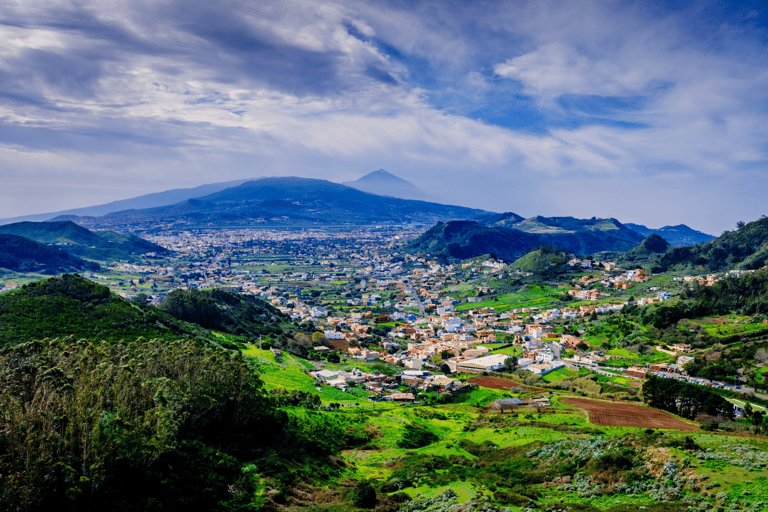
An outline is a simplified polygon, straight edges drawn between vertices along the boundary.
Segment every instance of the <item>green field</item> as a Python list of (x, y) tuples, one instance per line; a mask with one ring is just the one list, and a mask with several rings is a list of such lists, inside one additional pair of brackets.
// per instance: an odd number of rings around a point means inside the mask
[(485, 300), (480, 302), (459, 304), (456, 308), (457, 312), (486, 307), (492, 307), (500, 312), (512, 309), (534, 307), (541, 308), (545, 308), (552, 302), (557, 302), (560, 300), (555, 296), (561, 292), (557, 288), (543, 285), (530, 285), (528, 291), (503, 294), (498, 296), (492, 300)]

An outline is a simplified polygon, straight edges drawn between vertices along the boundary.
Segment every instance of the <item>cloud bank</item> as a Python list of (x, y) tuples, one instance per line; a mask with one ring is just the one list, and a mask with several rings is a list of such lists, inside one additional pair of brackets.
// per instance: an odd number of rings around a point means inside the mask
[(714, 234), (765, 213), (768, 103), (768, 33), (763, 5), (688, 3), (660, 9), (656, 2), (510, 1), (453, 5), (447, 2), (214, 2), (165, 0), (153, 2), (55, 1), (6, 2), (0, 22), (0, 150), (0, 218), (95, 204), (160, 190), (247, 177), (297, 175), (345, 181), (382, 167), (455, 204), (533, 215), (610, 216), (655, 227), (683, 222)]

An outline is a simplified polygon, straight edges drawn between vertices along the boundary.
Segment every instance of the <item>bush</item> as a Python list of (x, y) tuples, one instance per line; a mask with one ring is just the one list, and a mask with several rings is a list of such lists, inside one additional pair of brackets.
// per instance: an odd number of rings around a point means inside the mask
[(352, 492), (351, 497), (353, 504), (358, 507), (365, 508), (372, 508), (376, 505), (377, 499), (377, 495), (375, 490), (369, 481), (360, 481), (355, 487)]
[(431, 444), (439, 439), (439, 437), (423, 426), (418, 424), (409, 424), (405, 426), (405, 431), (402, 438), (398, 443), (398, 447), (402, 448), (413, 449), (420, 448)]

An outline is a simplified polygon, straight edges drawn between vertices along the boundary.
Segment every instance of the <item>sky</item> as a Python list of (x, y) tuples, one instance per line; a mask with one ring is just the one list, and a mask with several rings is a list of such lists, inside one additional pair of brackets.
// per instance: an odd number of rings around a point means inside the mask
[(89, 206), (165, 190), (245, 178), (299, 176), (349, 182), (380, 168), (410, 181), (441, 202), (529, 216), (611, 217), (655, 228), (682, 223), (715, 235), (768, 213), (768, 6), (765, 2), (561, 0), (503, 1), (272, 1), (210, 0), (116, 1), (0, 0), (0, 218)]

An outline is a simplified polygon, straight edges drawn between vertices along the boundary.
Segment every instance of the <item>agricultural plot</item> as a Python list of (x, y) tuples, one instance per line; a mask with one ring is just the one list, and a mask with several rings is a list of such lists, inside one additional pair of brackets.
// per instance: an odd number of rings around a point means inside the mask
[(481, 387), (502, 390), (510, 390), (514, 388), (519, 388), (522, 386), (515, 382), (503, 378), (482, 376), (483, 377), (475, 377), (467, 381), (476, 384)]
[(604, 402), (578, 398), (563, 398), (559, 400), (564, 404), (580, 408), (588, 413), (590, 423), (602, 426), (623, 426), (660, 429), (689, 430), (693, 431), (698, 430), (698, 426), (687, 423), (666, 412), (633, 404)]
[(499, 295), (495, 299), (472, 303), (462, 304), (456, 307), (456, 311), (463, 311), (471, 309), (487, 307), (492, 307), (499, 311), (503, 311), (515, 308), (538, 307), (545, 307), (551, 302), (557, 302), (560, 300), (555, 296), (561, 292), (557, 288), (540, 285), (530, 285), (526, 290)]

